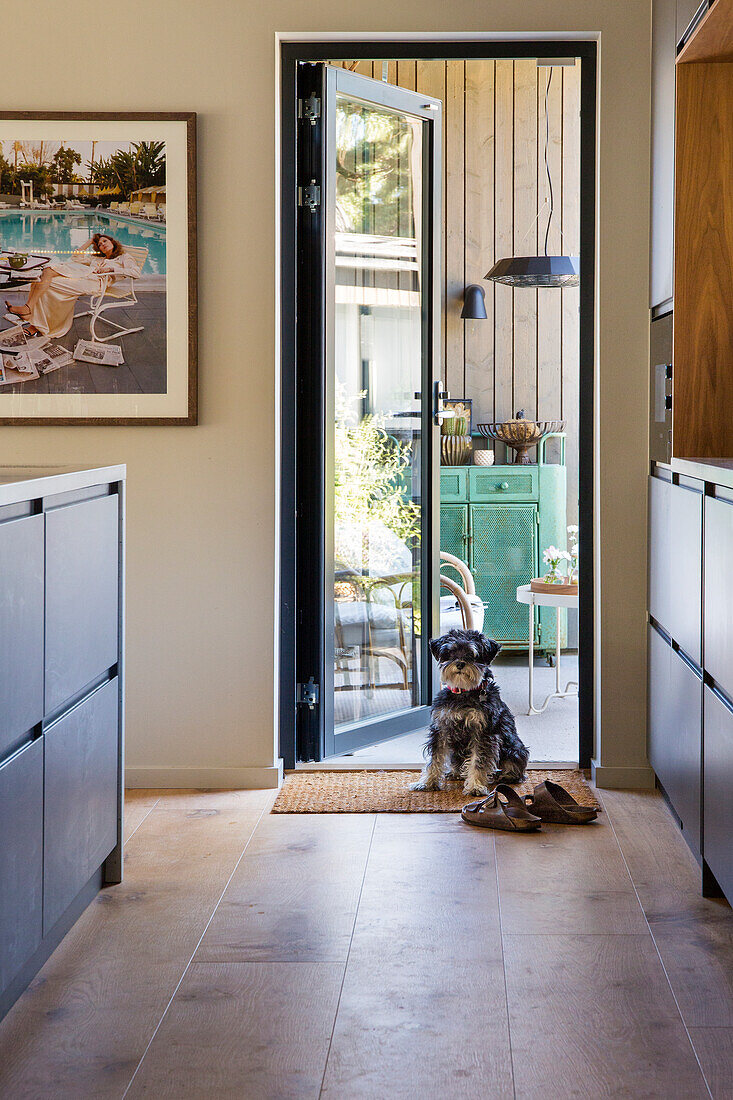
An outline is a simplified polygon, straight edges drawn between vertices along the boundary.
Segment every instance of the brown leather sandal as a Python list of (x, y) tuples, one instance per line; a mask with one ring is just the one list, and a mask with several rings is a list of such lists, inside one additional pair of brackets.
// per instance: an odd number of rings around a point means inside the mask
[(536, 785), (533, 795), (525, 795), (525, 803), (532, 813), (538, 815), (541, 821), (549, 823), (568, 824), (583, 824), (591, 822), (597, 818), (598, 810), (592, 807), (582, 806), (561, 786), (549, 780)]
[(541, 826), (541, 819), (529, 812), (519, 796), (513, 788), (505, 784), (499, 784), (487, 798), (477, 802), (467, 804), (462, 810), (461, 818), (469, 824), (480, 827), (517, 832), (537, 831)]

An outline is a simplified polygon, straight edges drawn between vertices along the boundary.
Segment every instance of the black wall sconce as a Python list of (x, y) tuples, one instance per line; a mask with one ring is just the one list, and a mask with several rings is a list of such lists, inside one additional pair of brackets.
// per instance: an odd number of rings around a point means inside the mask
[(465, 288), (461, 317), (464, 319), (487, 319), (487, 315), (485, 305), (485, 290), (479, 285), (475, 284), (471, 284)]

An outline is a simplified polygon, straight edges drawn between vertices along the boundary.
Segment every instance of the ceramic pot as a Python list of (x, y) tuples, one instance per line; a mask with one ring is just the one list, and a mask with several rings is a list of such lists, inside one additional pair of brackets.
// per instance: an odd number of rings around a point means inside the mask
[(471, 446), (472, 441), (470, 436), (441, 435), (441, 464), (447, 466), (458, 466), (467, 464), (470, 460)]
[(493, 466), (495, 461), (495, 453), (493, 449), (484, 448), (486, 449), (475, 450), (473, 453), (473, 461), (475, 466), (486, 467)]

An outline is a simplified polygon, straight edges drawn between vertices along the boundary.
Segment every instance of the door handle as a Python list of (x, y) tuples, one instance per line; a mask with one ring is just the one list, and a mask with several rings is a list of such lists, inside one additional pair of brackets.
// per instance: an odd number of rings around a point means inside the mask
[(443, 401), (450, 398), (450, 392), (442, 390), (442, 382), (438, 380), (433, 383), (433, 422), (435, 426), (440, 426), (445, 413), (443, 407)]

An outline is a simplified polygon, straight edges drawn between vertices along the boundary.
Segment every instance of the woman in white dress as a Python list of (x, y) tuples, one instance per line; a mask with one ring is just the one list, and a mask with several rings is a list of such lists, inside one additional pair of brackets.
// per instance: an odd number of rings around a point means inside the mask
[[(12, 305), (6, 300), (8, 311), (17, 315), (29, 335), (41, 334), (53, 338), (59, 338), (68, 332), (73, 322), (76, 302), (81, 295), (97, 295), (102, 292), (105, 277), (110, 284), (120, 275), (140, 276), (140, 268), (118, 240), (108, 235), (97, 233), (80, 249), (76, 259), (66, 262), (51, 261), (44, 269), (40, 278), (32, 285), (25, 305)], [(93, 252), (85, 254), (91, 246)]]

